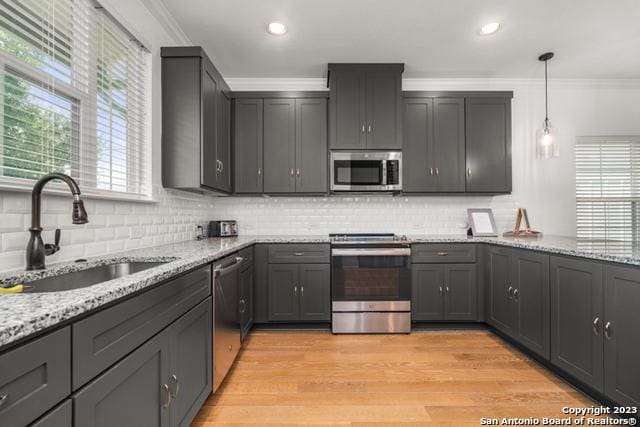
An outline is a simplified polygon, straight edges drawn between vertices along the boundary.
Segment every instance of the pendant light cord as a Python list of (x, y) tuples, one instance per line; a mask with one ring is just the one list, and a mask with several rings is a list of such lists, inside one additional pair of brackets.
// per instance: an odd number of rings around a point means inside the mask
[(544, 60), (545, 66), (545, 127), (548, 127), (548, 83), (547, 66), (548, 60)]

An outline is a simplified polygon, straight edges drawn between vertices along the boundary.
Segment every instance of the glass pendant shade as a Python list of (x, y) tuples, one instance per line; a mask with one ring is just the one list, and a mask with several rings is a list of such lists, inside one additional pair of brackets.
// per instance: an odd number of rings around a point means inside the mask
[(551, 125), (547, 118), (544, 122), (542, 127), (536, 131), (536, 157), (539, 159), (550, 159), (559, 157), (559, 146), (555, 129)]

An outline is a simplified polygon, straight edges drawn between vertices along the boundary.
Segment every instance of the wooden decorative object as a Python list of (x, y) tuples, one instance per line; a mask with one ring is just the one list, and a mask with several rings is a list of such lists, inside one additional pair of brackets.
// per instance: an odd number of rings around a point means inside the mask
[[(542, 232), (532, 230), (529, 221), (527, 212), (525, 208), (518, 208), (516, 220), (514, 228), (512, 231), (508, 231), (502, 234), (505, 237), (518, 237), (535, 238), (542, 237)], [(520, 229), (523, 221), (525, 226), (524, 230)]]

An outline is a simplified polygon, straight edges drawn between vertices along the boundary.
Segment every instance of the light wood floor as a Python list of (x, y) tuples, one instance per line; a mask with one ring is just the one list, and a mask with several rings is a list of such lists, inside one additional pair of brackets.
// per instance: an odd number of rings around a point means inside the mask
[(229, 426), (323, 425), (340, 426), (446, 426), (479, 425), (480, 417), (564, 417), (560, 408), (568, 405), (582, 407), (594, 404), (591, 400), (489, 332), (483, 331), (449, 331), (415, 332), (410, 335), (334, 335), (328, 332), (271, 332), (260, 331), (252, 333), (236, 364), (219, 390), (204, 404), (193, 425), (198, 427)]

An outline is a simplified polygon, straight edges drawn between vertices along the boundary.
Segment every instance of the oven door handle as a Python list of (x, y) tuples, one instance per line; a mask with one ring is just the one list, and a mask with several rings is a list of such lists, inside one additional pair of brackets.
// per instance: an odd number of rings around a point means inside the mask
[(332, 257), (345, 256), (411, 256), (411, 248), (345, 248), (343, 249), (332, 249), (331, 253)]

